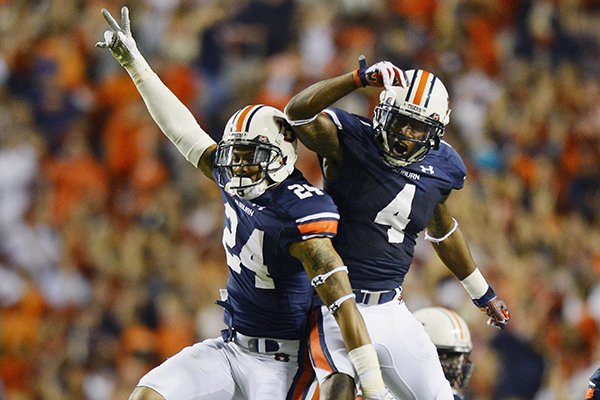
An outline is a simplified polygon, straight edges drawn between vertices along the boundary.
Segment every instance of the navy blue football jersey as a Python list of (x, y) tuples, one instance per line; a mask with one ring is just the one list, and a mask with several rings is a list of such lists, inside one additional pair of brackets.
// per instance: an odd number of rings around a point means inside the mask
[(389, 290), (401, 285), (412, 261), (417, 235), (425, 229), (437, 205), (454, 189), (462, 189), (466, 175), (466, 167), (459, 155), (449, 144), (442, 142), (437, 150), (431, 150), (423, 160), (404, 167), (394, 168), (385, 163), (375, 140), (371, 120), (337, 109), (326, 109), (326, 113), (337, 126), (343, 154), (342, 168), (334, 180), (325, 179), (324, 188), (332, 197), (338, 207), (341, 218), (338, 233), (334, 240), (335, 247), (349, 269), (349, 276), (354, 289), (375, 290)]
[(229, 194), (221, 188), (225, 209), (223, 244), (226, 254), (229, 273), (226, 287), (228, 294), (227, 303), (233, 311), (233, 317), (226, 311), (225, 322), (237, 331), (249, 336), (266, 337), (284, 339), (301, 339), (305, 334), (314, 291), (300, 261), (289, 254), (289, 247), (292, 243), (316, 237), (334, 237), (337, 231), (339, 215), (333, 200), (321, 190), (310, 185), (299, 171), (295, 170), (286, 180), (252, 201), (245, 200)]
[(598, 368), (592, 375), (590, 378), (587, 391), (585, 399), (591, 399), (596, 400), (600, 399), (600, 368)]

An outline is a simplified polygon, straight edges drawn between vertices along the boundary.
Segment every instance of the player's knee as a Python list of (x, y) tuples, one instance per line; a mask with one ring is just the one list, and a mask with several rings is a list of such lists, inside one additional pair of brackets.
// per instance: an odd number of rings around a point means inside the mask
[(151, 389), (146, 387), (139, 386), (134, 389), (128, 400), (166, 400), (162, 396), (155, 391)]
[(320, 400), (354, 400), (356, 396), (355, 391), (355, 384), (353, 378), (346, 374), (342, 373), (334, 373), (324, 381), (320, 388)]

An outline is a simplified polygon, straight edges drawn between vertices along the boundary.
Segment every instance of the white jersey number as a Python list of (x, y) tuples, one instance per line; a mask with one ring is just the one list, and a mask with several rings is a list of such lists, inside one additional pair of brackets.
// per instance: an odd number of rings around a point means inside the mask
[(318, 195), (322, 195), (325, 193), (319, 189), (314, 187), (307, 184), (293, 184), (288, 186), (287, 185), (287, 189), (292, 190), (295, 195), (302, 199), (308, 198), (313, 196), (313, 194)]
[(404, 230), (409, 222), (410, 221), (409, 216), (412, 207), (412, 203), (416, 190), (416, 186), (412, 184), (406, 184), (402, 190), (397, 195), (388, 205), (378, 212), (374, 221), (376, 223), (391, 227), (387, 230), (388, 238), (388, 242), (393, 243), (402, 243), (404, 240)]
[(255, 287), (263, 289), (274, 289), (275, 285), (273, 280), (269, 275), (267, 266), (263, 264), (263, 257), (262, 252), (264, 236), (264, 232), (255, 228), (251, 235), (241, 249), (239, 256), (233, 254), (231, 249), (236, 246), (236, 237), (238, 222), (237, 215), (229, 203), (225, 203), (225, 216), (230, 222), (230, 227), (224, 226), (222, 242), (226, 252), (227, 265), (235, 272), (241, 274), (241, 265), (250, 270), (255, 272)]

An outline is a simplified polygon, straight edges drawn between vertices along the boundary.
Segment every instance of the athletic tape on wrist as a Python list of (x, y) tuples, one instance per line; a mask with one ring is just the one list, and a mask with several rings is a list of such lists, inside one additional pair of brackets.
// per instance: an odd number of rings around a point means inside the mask
[(327, 272), (328, 273), (318, 275), (314, 277), (311, 281), (311, 285), (316, 288), (318, 286), (324, 283), (329, 277), (338, 272), (344, 271), (344, 272), (348, 273), (348, 268), (344, 265), (337, 267), (332, 270)]
[(381, 373), (376, 350), (372, 344), (367, 344), (352, 350), (348, 354), (351, 361), (359, 377), (360, 384), (364, 394), (371, 394), (378, 393), (386, 389)]
[(455, 232), (459, 225), (456, 219), (452, 218), (454, 224), (450, 231), (443, 236), (439, 238), (435, 238), (430, 236), (427, 231), (425, 231), (424, 238), (429, 241), (436, 244), (440, 243), (445, 240)]
[(478, 268), (476, 268), (471, 274), (462, 280), (460, 282), (468, 293), (472, 299), (479, 299), (484, 296), (490, 287)]

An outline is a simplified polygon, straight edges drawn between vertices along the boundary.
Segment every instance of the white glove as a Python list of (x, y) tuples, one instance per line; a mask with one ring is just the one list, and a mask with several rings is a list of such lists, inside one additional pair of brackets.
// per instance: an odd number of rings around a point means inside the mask
[(203, 152), (215, 144), (214, 140), (201, 128), (190, 111), (181, 102), (164, 84), (152, 70), (138, 49), (130, 29), (129, 11), (127, 7), (121, 7), (121, 28), (106, 9), (102, 9), (102, 13), (111, 28), (103, 34), (106, 41), (95, 43), (98, 48), (108, 48), (117, 61), (124, 67), (133, 80), (145, 103), (151, 115), (163, 132), (185, 157), (191, 163), (197, 168)]
[(404, 87), (407, 85), (405, 72), (388, 61), (380, 61), (368, 67), (367, 66), (365, 57), (362, 54), (359, 58), (359, 68), (354, 73), (354, 79), (357, 87), (361, 86), (363, 87), (368, 86), (383, 87), (388, 88), (391, 86), (400, 86)]
[(105, 41), (96, 43), (96, 47), (109, 49), (114, 57), (123, 67), (127, 68), (133, 64), (134, 60), (143, 58), (138, 49), (135, 41), (132, 36), (130, 27), (129, 10), (125, 5), (121, 10), (121, 27), (106, 9), (101, 10), (102, 14), (109, 25), (110, 30), (105, 31), (104, 36)]

